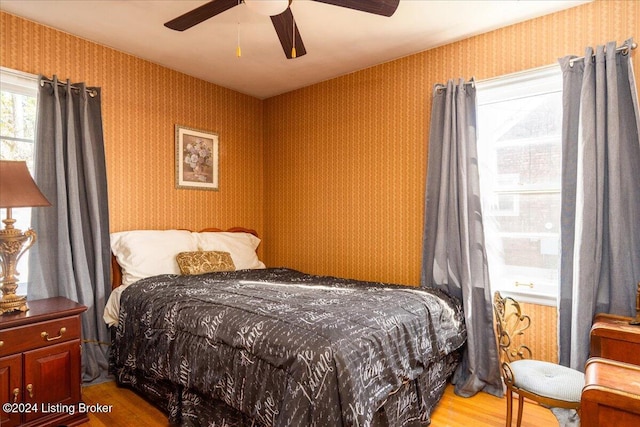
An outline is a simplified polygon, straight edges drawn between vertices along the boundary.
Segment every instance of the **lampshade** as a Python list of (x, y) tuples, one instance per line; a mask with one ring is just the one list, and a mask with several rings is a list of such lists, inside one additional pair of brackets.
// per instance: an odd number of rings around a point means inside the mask
[(257, 13), (263, 15), (273, 16), (278, 15), (285, 11), (289, 7), (290, 1), (288, 0), (244, 0), (245, 4), (252, 10)]
[(47, 206), (52, 206), (46, 198), (41, 192), (32, 178), (27, 168), (26, 162), (22, 161), (14, 161), (0, 160), (0, 208), (34, 207)]

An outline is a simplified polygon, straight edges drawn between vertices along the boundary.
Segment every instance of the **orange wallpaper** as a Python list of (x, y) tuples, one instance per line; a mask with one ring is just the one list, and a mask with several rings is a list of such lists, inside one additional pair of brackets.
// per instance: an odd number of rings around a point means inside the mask
[[(434, 84), (458, 77), (484, 79), (556, 62), (557, 58), (571, 53), (581, 55), (587, 45), (596, 45), (611, 40), (639, 39), (640, 2), (622, 0), (596, 2), (487, 33), (262, 101), (185, 75), (77, 37), (0, 12), (0, 62), (2, 66), (37, 74), (53, 75), (102, 87), (104, 128), (107, 160), (111, 230), (184, 227), (189, 228), (244, 226), (257, 229), (263, 239), (261, 255), (268, 265), (285, 265), (309, 272), (417, 285), (419, 281), (421, 241), (431, 90)], [(174, 127), (176, 123), (220, 133), (220, 192), (174, 189)], [(541, 343), (540, 357), (555, 361), (555, 309), (533, 305), (526, 307), (536, 326), (536, 341)], [(635, 60), (635, 75), (640, 76), (640, 60)]]
[[(433, 85), (451, 78), (475, 78), (480, 80), (553, 63), (566, 54), (583, 55), (585, 47), (615, 40), (621, 43), (629, 37), (640, 39), (640, 1), (598, 1), (561, 12), (507, 27), (265, 100), (265, 239), (268, 243), (266, 262), (271, 265), (286, 265), (309, 272), (417, 285), (420, 276), (427, 147), (431, 92)], [(640, 76), (639, 60), (635, 60), (635, 75)]]
[(521, 303), (522, 312), (529, 315), (533, 324), (525, 333), (524, 339), (521, 339), (532, 351), (533, 358), (548, 361), (554, 363), (558, 363), (557, 326), (557, 307), (546, 306), (535, 304)]
[[(244, 226), (254, 228), (262, 234), (264, 226), (263, 209), (264, 190), (263, 173), (263, 101), (185, 75), (135, 57), (5, 13), (0, 12), (0, 65), (31, 73), (85, 82), (89, 85), (101, 87), (108, 179), (111, 231), (139, 228), (191, 228)], [(220, 140), (220, 191), (211, 191), (175, 189), (174, 124), (218, 132)]]

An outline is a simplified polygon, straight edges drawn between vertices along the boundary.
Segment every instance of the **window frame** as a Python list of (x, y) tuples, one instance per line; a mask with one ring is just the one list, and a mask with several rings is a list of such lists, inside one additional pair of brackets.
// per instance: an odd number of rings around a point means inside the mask
[[(33, 139), (13, 136), (4, 136), (0, 135), (0, 139), (33, 144), (33, 153), (27, 164), (32, 163), (35, 157), (35, 145), (37, 125), (38, 81), (38, 76), (36, 75), (15, 70), (4, 67), (0, 67), (0, 92), (8, 92), (35, 98), (36, 102), (33, 125)], [(19, 282), (16, 292), (19, 296), (27, 294), (28, 278), (28, 254), (24, 254), (19, 261), (20, 267), (18, 270), (21, 274), (18, 276)], [(16, 223), (16, 227), (24, 230), (30, 227), (30, 217), (31, 213), (29, 211), (29, 220), (27, 225), (24, 220)], [(13, 208), (13, 215), (14, 218), (20, 215), (20, 210), (29, 210), (32, 208)], [(1, 208), (0, 216), (2, 219), (6, 218), (6, 210)], [(4, 158), (1, 153), (0, 158)]]
[[(560, 92), (562, 94), (562, 74), (559, 64), (554, 64), (476, 82), (477, 105), (478, 110), (485, 105)], [(516, 297), (520, 301), (552, 306), (557, 306), (559, 283), (560, 253), (560, 229), (556, 232), (502, 231), (496, 230), (501, 243), (503, 238), (514, 237), (532, 237), (540, 240), (541, 255), (546, 255), (543, 251), (544, 239), (549, 238), (558, 239), (557, 261), (558, 269), (553, 279), (555, 285), (550, 285), (548, 281), (543, 281), (538, 290), (526, 287), (526, 283), (521, 282), (522, 288), (515, 285), (524, 274), (517, 276), (510, 272), (499, 272), (498, 277), (510, 276), (501, 283), (496, 283), (496, 273), (491, 274), (491, 266), (489, 270), (492, 292), (498, 290), (505, 295)], [(487, 242), (487, 224), (492, 217), (519, 216), (522, 195), (561, 194), (561, 183), (534, 183), (518, 185), (500, 179), (497, 173), (490, 185), (483, 184), (486, 178), (481, 167), (481, 193), (490, 187), (492, 195), (483, 195), (483, 215), (487, 216), (485, 223), (485, 238)], [(537, 144), (561, 143), (561, 136), (537, 136), (529, 138), (514, 138), (495, 142), (491, 147), (493, 152), (487, 156), (497, 155), (497, 148), (521, 146), (531, 146)], [(496, 209), (498, 196), (513, 195), (513, 209)], [(485, 141), (482, 131), (483, 126), (480, 113), (478, 116), (477, 124), (478, 138), (478, 153), (481, 158)], [(521, 93), (513, 91), (513, 84), (524, 85)], [(489, 160), (493, 168), (497, 166), (497, 160)], [(557, 213), (558, 228), (560, 221), (560, 212)], [(487, 258), (492, 256), (487, 247)], [(501, 267), (510, 266), (501, 261)], [(478, 162), (485, 163), (482, 158)], [(486, 205), (490, 199), (491, 205)]]

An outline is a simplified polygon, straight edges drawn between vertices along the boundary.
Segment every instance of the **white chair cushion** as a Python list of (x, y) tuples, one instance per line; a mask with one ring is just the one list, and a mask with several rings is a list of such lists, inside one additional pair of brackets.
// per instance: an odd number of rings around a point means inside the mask
[(576, 370), (560, 365), (543, 361), (525, 359), (509, 363), (514, 375), (514, 385), (519, 388), (526, 390), (545, 397), (572, 402), (579, 402), (581, 397), (581, 393), (585, 383), (584, 374)]

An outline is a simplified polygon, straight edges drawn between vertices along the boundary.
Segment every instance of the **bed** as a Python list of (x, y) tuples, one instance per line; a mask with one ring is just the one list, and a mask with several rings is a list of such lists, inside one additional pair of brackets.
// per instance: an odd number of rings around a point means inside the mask
[[(237, 229), (225, 232), (209, 230), (197, 233), (181, 230), (112, 233), (115, 287), (105, 310), (105, 321), (113, 328), (110, 368), (119, 385), (130, 387), (165, 411), (171, 424), (187, 426), (400, 426), (429, 425), (430, 416), (459, 360), (466, 337), (460, 303), (441, 291), (307, 274), (287, 268), (266, 268), (255, 253), (260, 240), (251, 230)], [(175, 260), (186, 254), (197, 259), (189, 265)], [(215, 256), (201, 266), (203, 254)]]

